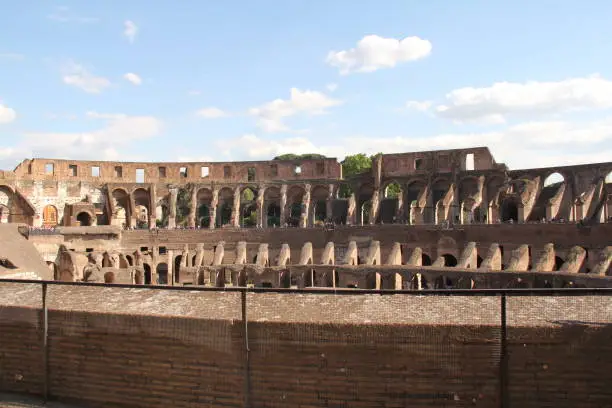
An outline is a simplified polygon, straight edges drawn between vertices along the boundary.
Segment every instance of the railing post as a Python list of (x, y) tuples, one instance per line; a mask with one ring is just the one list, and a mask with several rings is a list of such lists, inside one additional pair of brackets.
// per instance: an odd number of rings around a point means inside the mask
[(49, 364), (48, 341), (48, 318), (47, 297), (47, 293), (48, 287), (47, 283), (42, 283), (42, 325), (43, 333), (42, 344), (43, 362), (42, 366), (44, 371), (43, 372), (43, 398), (46, 403), (48, 401), (49, 387)]
[(241, 291), (241, 294), (242, 320), (244, 329), (245, 353), (245, 382), (244, 386), (245, 398), (245, 408), (251, 408), (251, 392), (250, 369), (250, 353), (249, 340), (248, 327), (247, 304), (247, 290), (246, 288)]
[(509, 408), (508, 393), (508, 366), (507, 343), (507, 301), (506, 294), (502, 293), (500, 301), (501, 305), (501, 322), (500, 320), (501, 332), (500, 368), (499, 376), (500, 398), (501, 408)]

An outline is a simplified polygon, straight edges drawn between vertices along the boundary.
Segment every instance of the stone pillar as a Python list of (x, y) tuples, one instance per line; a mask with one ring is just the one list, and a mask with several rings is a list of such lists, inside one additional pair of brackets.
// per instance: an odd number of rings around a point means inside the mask
[(135, 216), (136, 208), (135, 200), (133, 195), (130, 191), (129, 196), (129, 208), (130, 206), (129, 213), (129, 226), (134, 227), (136, 226), (136, 214)]
[[(257, 222), (257, 226), (261, 228), (264, 227), (264, 219), (265, 221), (264, 212), (264, 201), (265, 189), (264, 185), (259, 187), (257, 196), (256, 201)], [(267, 225), (267, 220), (266, 222), (266, 227)]]
[(212, 198), (209, 211), (210, 221), (209, 225), (209, 229), (215, 229), (216, 225), (217, 211), (219, 190), (215, 188), (214, 187), (212, 194)]
[(405, 203), (405, 194), (404, 188), (402, 188), (397, 198), (398, 199), (398, 203), (396, 215), (397, 223), (400, 223), (405, 224), (406, 212), (404, 203)]
[(168, 282), (166, 283), (170, 286), (174, 285), (175, 266), (174, 259), (174, 251), (172, 250), (168, 250), (167, 253), (167, 258), (168, 271), (167, 276)]
[(156, 227), (157, 223), (157, 201), (156, 186), (155, 184), (151, 184), (150, 189), (150, 201), (149, 224), (149, 228), (152, 229)]
[(232, 210), (231, 225), (235, 227), (240, 227), (241, 199), (241, 190), (240, 186), (235, 188), (233, 196), (233, 205)]
[(286, 217), (287, 197), (287, 186), (288, 185), (284, 184), (281, 187), (281, 192), (280, 213), (280, 225), (281, 227), (285, 225), (286, 221)]
[(197, 201), (197, 194), (198, 190), (195, 185), (194, 187), (193, 185), (191, 193), (190, 206), (190, 211), (188, 221), (188, 225), (190, 228), (194, 228), (196, 224), (196, 218), (198, 209), (197, 206), (198, 202)]
[(333, 184), (329, 184), (328, 191), (328, 196), (326, 202), (326, 221), (329, 220), (333, 218), (333, 204), (335, 189), (334, 191), (335, 186)]
[(355, 225), (356, 223), (356, 198), (355, 193), (351, 193), (351, 194), (348, 201), (347, 218), (347, 222), (346, 220), (347, 225)]
[(176, 226), (176, 209), (178, 193), (178, 189), (175, 187), (171, 187), (170, 189), (169, 210), (168, 227), (171, 228), (175, 228)]
[(305, 188), (305, 192), (302, 201), (302, 207), (300, 223), (300, 227), (305, 228), (309, 226), (309, 218), (311, 195), (311, 185), (306, 183)]
[(370, 226), (375, 224), (378, 217), (379, 210), (380, 206), (380, 191), (379, 189), (375, 189), (372, 195), (371, 202), (371, 206), (369, 218), (369, 222)]

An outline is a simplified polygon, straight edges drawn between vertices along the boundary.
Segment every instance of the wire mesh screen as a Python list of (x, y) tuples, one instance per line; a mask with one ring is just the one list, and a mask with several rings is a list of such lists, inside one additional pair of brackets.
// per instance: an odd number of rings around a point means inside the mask
[(15, 392), (32, 393), (40, 394), (43, 388), (44, 372), (41, 368), (44, 364), (43, 341), (42, 286), (38, 284), (21, 284), (4, 282), (0, 281), (0, 390)]
[(218, 406), (243, 406), (244, 360), (243, 331), (235, 322), (241, 320), (241, 293), (154, 290), (105, 287), (54, 286), (49, 288), (48, 300), (49, 314), (49, 346), (50, 392), (53, 397), (101, 401), (113, 406), (163, 407)]
[(256, 293), (247, 296), (249, 328), (251, 395), (252, 406), (282, 407), (295, 406), (323, 407), (428, 406), (499, 406), (500, 317), (500, 297), (491, 297), (380, 295), (268, 294)]
[(612, 407), (610, 388), (612, 384), (612, 296), (560, 296), (508, 296), (507, 312), (508, 376), (508, 399), (511, 407), (574, 407), (589, 408)]

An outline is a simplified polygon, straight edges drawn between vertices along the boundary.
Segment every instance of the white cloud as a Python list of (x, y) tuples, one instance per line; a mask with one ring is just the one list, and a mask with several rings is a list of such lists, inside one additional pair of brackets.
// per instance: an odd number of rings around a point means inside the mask
[(141, 85), (142, 81), (142, 80), (137, 74), (133, 73), (126, 73), (123, 77), (134, 85)]
[(70, 10), (70, 8), (65, 6), (56, 7), (55, 11), (47, 16), (48, 19), (63, 23), (93, 23), (98, 21), (99, 19), (94, 17), (90, 17), (82, 16)]
[(62, 68), (63, 74), (62, 80), (65, 84), (76, 87), (88, 93), (99, 93), (111, 85), (111, 82), (106, 78), (92, 74), (83, 66), (70, 61)]
[(197, 90), (190, 90), (189, 92), (188, 90), (188, 95), (195, 96), (197, 96), (201, 94), (201, 91)]
[(327, 90), (330, 92), (334, 92), (336, 89), (337, 91), (338, 85), (335, 83), (330, 83), (326, 85)]
[[(318, 153), (341, 159), (346, 155), (358, 153), (374, 154), (378, 152), (393, 153), (488, 146), (498, 162), (505, 162), (511, 168), (530, 168), (600, 162), (608, 162), (612, 157), (612, 117), (604, 120), (582, 123), (575, 123), (559, 121), (545, 122), (530, 122), (508, 127), (500, 131), (453, 133), (424, 136), (373, 137), (363, 136), (341, 137), (328, 138), (332, 143), (315, 142), (307, 138), (297, 137), (278, 139), (269, 139), (250, 134), (217, 143), (221, 153), (232, 160), (242, 160), (269, 159), (277, 155), (287, 153)], [(590, 144), (580, 148), (581, 144), (588, 136)]]
[(206, 107), (208, 108), (203, 108), (197, 111), (195, 115), (200, 116), (208, 119), (221, 118), (229, 116), (229, 113), (226, 112), (218, 108), (214, 107)]
[(425, 112), (429, 110), (432, 106), (432, 102), (430, 101), (409, 101), (405, 104), (407, 109), (416, 110), (421, 112)]
[(10, 108), (7, 106), (0, 103), (0, 124), (4, 124), (9, 123), (15, 120), (17, 115), (14, 109)]
[(22, 60), (26, 57), (22, 54), (16, 53), (0, 53), (0, 60), (11, 60), (15, 61), (20, 60)]
[(133, 43), (138, 32), (138, 28), (136, 24), (132, 21), (127, 19), (124, 23), (124, 31), (123, 33), (130, 43)]
[(116, 159), (120, 152), (130, 150), (125, 147), (131, 143), (145, 140), (160, 134), (162, 127), (162, 122), (155, 117), (147, 116), (131, 116), (123, 114), (105, 114), (94, 112), (88, 112), (87, 117), (103, 120), (105, 125), (97, 130), (81, 132), (31, 132), (23, 135), (20, 150), (27, 150), (38, 156), (49, 156), (61, 158), (98, 158), (108, 160)]
[(533, 81), (522, 83), (498, 82), (489, 87), (480, 88), (468, 87), (453, 90), (446, 95), (444, 103), (436, 106), (435, 111), (437, 116), (460, 122), (478, 121), (488, 123), (503, 123), (512, 117), (532, 117), (557, 114), (574, 111), (605, 109), (612, 109), (612, 82), (597, 75), (581, 78), (572, 78), (555, 82), (541, 82)]
[(290, 129), (281, 120), (298, 114), (315, 115), (325, 114), (327, 109), (342, 104), (342, 101), (334, 99), (320, 92), (308, 90), (302, 91), (294, 87), (290, 91), (290, 98), (285, 100), (283, 99), (277, 99), (258, 107), (252, 108), (248, 111), (250, 115), (257, 117), (259, 127), (268, 132), (286, 131)]
[(352, 73), (358, 72), (362, 73), (373, 72), (379, 69), (395, 67), (399, 63), (418, 60), (426, 57), (431, 54), (432, 46), (430, 41), (415, 36), (407, 37), (401, 40), (390, 38), (384, 38), (377, 35), (368, 35), (359, 40), (356, 47), (348, 50), (329, 52), (326, 61), (330, 65), (339, 69), (340, 74), (345, 75)]

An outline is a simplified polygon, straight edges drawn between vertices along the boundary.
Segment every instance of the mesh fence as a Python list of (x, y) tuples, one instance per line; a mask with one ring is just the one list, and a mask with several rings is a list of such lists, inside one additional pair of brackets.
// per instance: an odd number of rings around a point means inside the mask
[(17, 392), (63, 401), (79, 401), (87, 406), (142, 407), (475, 407), (612, 407), (612, 291), (550, 291), (544, 296), (535, 291), (436, 291), (412, 292), (342, 291), (290, 291), (270, 290), (127, 287), (116, 285), (89, 285), (0, 282), (0, 392)]

